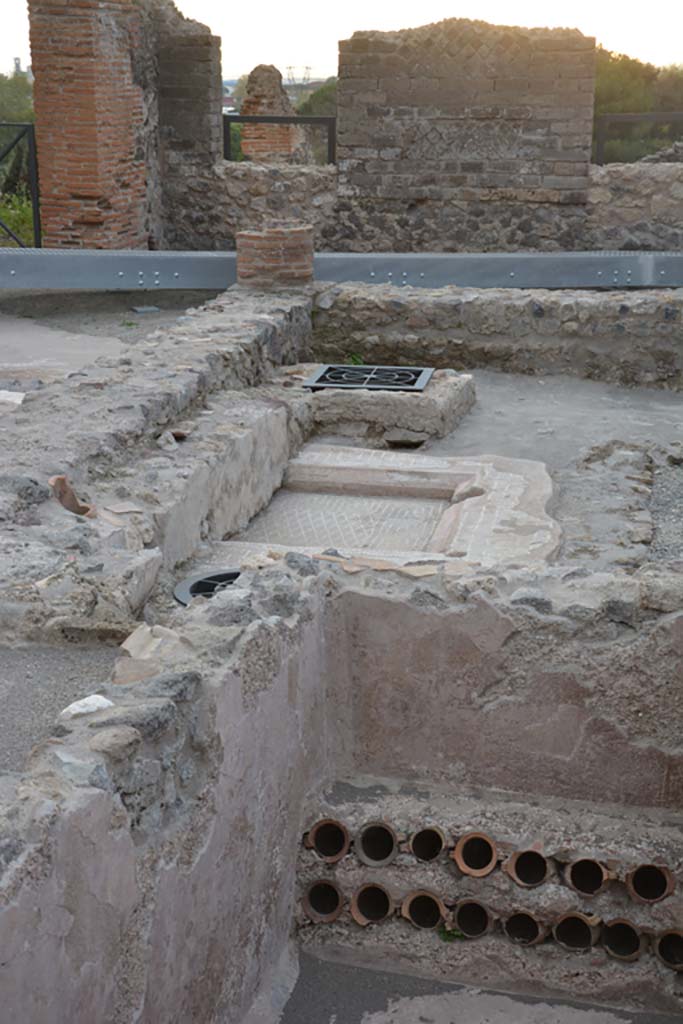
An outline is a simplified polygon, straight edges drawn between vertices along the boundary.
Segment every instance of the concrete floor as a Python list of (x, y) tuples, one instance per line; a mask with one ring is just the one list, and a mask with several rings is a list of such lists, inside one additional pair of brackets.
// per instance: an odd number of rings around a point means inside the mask
[(37, 645), (12, 647), (0, 646), (0, 771), (22, 771), (28, 755), (36, 742), (50, 733), (60, 711), (75, 700), (96, 692), (99, 686), (106, 681), (119, 651), (117, 647), (102, 644), (98, 646), (74, 645), (47, 646)]
[(629, 1012), (557, 1000), (496, 993), (378, 970), (370, 970), (346, 963), (324, 960), (303, 953), (300, 958), (300, 975), (279, 1024), (680, 1024), (680, 1018), (668, 1015)]
[(675, 441), (683, 442), (683, 394), (658, 389), (632, 388), (563, 376), (536, 377), (479, 370), (472, 371), (477, 393), (477, 403), (452, 434), (443, 439), (431, 442), (425, 449), (431, 455), (468, 455), (488, 453), (543, 461), (559, 479), (583, 451), (594, 445), (617, 439), (629, 443), (669, 444)]

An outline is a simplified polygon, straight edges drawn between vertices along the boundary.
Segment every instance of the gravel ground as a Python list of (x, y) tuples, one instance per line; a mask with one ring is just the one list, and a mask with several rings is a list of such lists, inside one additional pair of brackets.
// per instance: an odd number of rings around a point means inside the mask
[(652, 492), (651, 511), (655, 526), (654, 539), (650, 549), (650, 560), (658, 561), (683, 560), (683, 465), (675, 465), (665, 462), (655, 472)]
[(31, 645), (16, 647), (0, 646), (0, 759), (0, 771), (22, 771), (28, 755), (34, 745), (49, 734), (59, 712), (75, 700), (95, 692), (108, 677), (115, 659), (120, 652), (118, 647), (103, 644), (98, 646), (63, 646)]
[[(199, 306), (215, 297), (219, 292), (200, 290), (179, 290), (100, 293), (96, 292), (12, 291), (0, 291), (0, 312), (32, 319), (38, 323), (78, 334), (112, 336), (129, 342), (140, 340), (159, 327), (172, 324), (189, 308)], [(157, 306), (160, 312), (134, 313), (132, 307)]]

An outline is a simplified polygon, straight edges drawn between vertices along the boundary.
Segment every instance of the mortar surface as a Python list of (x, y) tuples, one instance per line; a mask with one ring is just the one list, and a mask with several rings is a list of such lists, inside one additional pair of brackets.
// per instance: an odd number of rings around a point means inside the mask
[(295, 547), (320, 546), (324, 548), (343, 546), (375, 550), (418, 550), (427, 546), (441, 516), (448, 506), (446, 501), (332, 494), (300, 493), (281, 489), (269, 504), (236, 539), (258, 543), (291, 545)]
[(100, 645), (49, 646), (36, 644), (17, 647), (0, 646), (0, 660), (2, 671), (0, 678), (0, 771), (19, 771), (23, 769), (29, 752), (38, 740), (49, 734), (60, 711), (74, 701), (96, 691), (101, 684), (106, 681), (119, 651), (116, 646)]

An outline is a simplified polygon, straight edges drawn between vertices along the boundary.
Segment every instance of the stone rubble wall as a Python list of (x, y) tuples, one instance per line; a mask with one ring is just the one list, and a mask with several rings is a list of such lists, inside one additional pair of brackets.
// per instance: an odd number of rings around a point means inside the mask
[(561, 373), (622, 383), (683, 389), (683, 355), (679, 349), (683, 316), (683, 289), (632, 291), (603, 291), (482, 289), (447, 287), (434, 290), (384, 285), (331, 285), (320, 282), (315, 287), (314, 318), (314, 349), (316, 356), (327, 362), (341, 362), (351, 353), (358, 353), (369, 363), (441, 366), (462, 370), (486, 366), (502, 370), (532, 374)]
[[(310, 300), (302, 295), (267, 295), (235, 289), (185, 317), (177, 326), (158, 331), (117, 359), (101, 359), (79, 374), (32, 393), (4, 425), (6, 443), (0, 473), (1, 561), (0, 629), (15, 637), (69, 639), (126, 634), (153, 588), (159, 571), (189, 557), (201, 539), (240, 528), (266, 503), (280, 483), (291, 451), (308, 431), (306, 411), (263, 400), (249, 401), (247, 388), (260, 384), (272, 369), (307, 354), (310, 338)], [(50, 497), (49, 478), (65, 473), (79, 498), (96, 506), (96, 517), (75, 516)], [(181, 429), (187, 440), (178, 443), (170, 431)]]
[[(62, 716), (52, 736), (35, 749), (26, 776), (0, 778), (3, 875), (0, 906), (4, 1004), (13, 1017), (37, 1024), (68, 1024), (85, 1011), (91, 1020), (238, 1023), (264, 977), (286, 949), (295, 908), (295, 873), (302, 835), (320, 803), (320, 790), (336, 778), (371, 771), (448, 782), (449, 829), (480, 826), (502, 840), (567, 846), (596, 856), (605, 849), (620, 864), (643, 858), (669, 864), (678, 889), (661, 907), (635, 909), (635, 920), (663, 927), (679, 918), (683, 865), (675, 836), (681, 772), (674, 694), (683, 610), (682, 575), (666, 568), (630, 579), (625, 573), (579, 576), (562, 566), (537, 574), (518, 570), (457, 578), (438, 571), (416, 582), (407, 571), (367, 571), (350, 579), (342, 567), (289, 554), (277, 565), (243, 577), (220, 595), (165, 615), (165, 627), (140, 625), (126, 645), (134, 674), (101, 689), (110, 706), (75, 717)], [(430, 958), (425, 938), (414, 949), (426, 969), (451, 978), (460, 968), (522, 984), (531, 977), (576, 999), (585, 988), (585, 956), (546, 948), (521, 952), (492, 936), (449, 958)], [(590, 963), (594, 997), (665, 1009), (681, 1004), (674, 975), (648, 956), (635, 968), (604, 961)], [(417, 797), (409, 783), (392, 804), (337, 809), (351, 823), (383, 812), (403, 826), (419, 814), (442, 821), (422, 782)], [(303, 942), (334, 940), (361, 949), (368, 935), (343, 923), (328, 930), (304, 929)], [(485, 756), (501, 720), (515, 740), (505, 761)], [(508, 796), (482, 801), (463, 792), (472, 781), (480, 794), (494, 770)], [(381, 927), (399, 953), (415, 941), (409, 927), (397, 921)], [(560, 780), (563, 814), (537, 802), (549, 779)], [(652, 809), (628, 809), (646, 793), (657, 789), (656, 805), (670, 807), (666, 822)], [(635, 758), (619, 787), (628, 759), (615, 762), (616, 744), (628, 743)], [(455, 742), (453, 731), (476, 713), (480, 724)], [(350, 863), (343, 869), (345, 891), (361, 879)], [(307, 862), (307, 877), (330, 875), (330, 868)], [(518, 783), (535, 796), (530, 805), (513, 792)], [(567, 801), (593, 793), (591, 809)], [(539, 708), (560, 739), (539, 725)], [(404, 647), (406, 629), (424, 641)], [(558, 897), (552, 885), (534, 903)], [(385, 880), (396, 890), (401, 880), (388, 873)], [(586, 759), (571, 758), (585, 744)], [(354, 658), (338, 656), (352, 644)], [(42, 941), (27, 941), (40, 927)], [(608, 898), (596, 910), (614, 909)], [(575, 830), (569, 810), (583, 823)]]
[(240, 616), (219, 613), (220, 600), (209, 615), (183, 610), (161, 657), (162, 670), (149, 679), (104, 687), (111, 706), (94, 714), (62, 719), (54, 736), (35, 751), (27, 776), (0, 778), (0, 939), (4, 953), (0, 971), (4, 1012), (11, 1018), (45, 1024), (93, 1021), (239, 1024), (268, 967), (276, 962), (289, 941), (294, 899), (293, 883), (302, 812), (308, 794), (330, 776), (327, 750), (324, 673), (319, 669), (319, 593), (296, 591), (286, 577), (274, 587), (241, 589)]
[(367, 252), (447, 252), (601, 250), (670, 250), (683, 248), (683, 167), (680, 163), (591, 166), (585, 204), (580, 205), (516, 201), (502, 189), (474, 202), (455, 196), (448, 201), (431, 199), (412, 206), (395, 200), (378, 205), (374, 199), (344, 197), (338, 186), (338, 170), (333, 167), (293, 167), (219, 161), (210, 169), (203, 168), (192, 178), (168, 184), (169, 212), (166, 234), (170, 248), (233, 249), (238, 230), (259, 230), (282, 218), (313, 224), (316, 251)]

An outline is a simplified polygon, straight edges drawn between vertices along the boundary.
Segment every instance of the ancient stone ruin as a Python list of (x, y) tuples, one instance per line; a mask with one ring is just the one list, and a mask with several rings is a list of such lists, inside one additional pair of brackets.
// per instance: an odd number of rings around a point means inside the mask
[[(292, 132), (243, 137), (252, 159), (234, 166), (222, 160), (218, 40), (165, 2), (30, 0), (43, 200), (48, 245), (58, 248), (236, 247), (236, 284), (223, 292), (170, 298), (149, 282), (128, 293), (22, 294), (0, 278), (0, 327), (10, 352), (0, 355), (0, 657), (3, 663), (0, 763), (0, 1001), (7, 1020), (38, 1024), (317, 1024), (347, 1011), (368, 1024), (425, 1020), (615, 1022), (674, 1024), (683, 1011), (682, 674), (683, 649), (683, 446), (680, 435), (683, 290), (675, 285), (676, 256), (629, 252), (681, 243), (682, 164), (657, 163), (595, 168), (590, 163), (594, 41), (573, 30), (510, 29), (457, 19), (400, 33), (359, 33), (340, 45), (339, 166), (297, 166)], [(626, 251), (601, 254), (591, 287), (517, 287), (518, 266), (480, 287), (428, 282), (430, 252), (610, 247)], [(376, 254), (391, 248), (421, 256), (406, 268), (329, 281), (318, 274), (320, 250)], [(284, 103), (277, 72), (261, 66), (250, 79), (251, 110)], [(655, 277), (638, 287), (632, 277), (644, 266)]]

